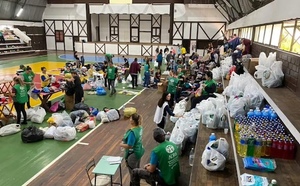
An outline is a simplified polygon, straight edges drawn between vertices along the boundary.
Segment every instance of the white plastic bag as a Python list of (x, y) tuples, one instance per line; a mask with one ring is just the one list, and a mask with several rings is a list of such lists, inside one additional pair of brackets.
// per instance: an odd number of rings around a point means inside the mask
[(88, 124), (89, 128), (95, 128), (96, 125), (94, 120), (89, 120), (84, 123)]
[(269, 88), (274, 87), (278, 87), (282, 85), (283, 77), (284, 77), (284, 73), (282, 71), (282, 61), (278, 61), (274, 62), (270, 69), (265, 70), (263, 73), (262, 81), (262, 85)]
[[(173, 113), (176, 115), (182, 116), (184, 113), (185, 112), (187, 103), (185, 99), (183, 100), (179, 101), (181, 102), (176, 103), (174, 109)], [(170, 117), (170, 121), (172, 121), (173, 123), (177, 123), (176, 122), (178, 119), (178, 117), (172, 116)]]
[(35, 109), (34, 107), (35, 112), (33, 116), (32, 115), (31, 120), (33, 123), (37, 123), (41, 124), (44, 120), (45, 115), (46, 117), (46, 112), (44, 108), (40, 107), (36, 107)]
[(208, 127), (206, 128), (215, 129), (218, 127), (216, 121), (215, 123), (216, 119), (216, 111), (214, 110), (209, 110), (205, 112), (204, 113), (202, 116), (202, 123), (206, 125)]
[(26, 110), (27, 120), (31, 120), (32, 116), (35, 114), (35, 110), (32, 108), (30, 108)]
[(67, 126), (63, 127), (57, 127), (53, 134), (55, 140), (62, 141), (70, 141), (74, 139), (75, 139), (76, 135), (76, 131), (75, 127), (72, 127)]
[(202, 159), (201, 163), (204, 167), (206, 169), (209, 171), (215, 171), (224, 170), (226, 161), (226, 158), (220, 153), (216, 150), (210, 147), (206, 147), (202, 155)]
[(46, 130), (44, 134), (44, 138), (53, 139), (54, 137), (54, 132), (56, 129), (56, 127), (54, 126), (49, 127), (47, 130)]
[(180, 130), (178, 126), (175, 126), (172, 131), (170, 138), (170, 141), (177, 145), (183, 144), (182, 143), (184, 139), (184, 135), (181, 130)]
[(131, 82), (132, 80), (132, 78), (130, 74), (129, 74), (127, 78), (127, 82)]
[(137, 83), (138, 85), (142, 85), (142, 78), (140, 73), (138, 76)]
[(0, 136), (5, 136), (17, 133), (17, 132), (21, 131), (21, 129), (20, 124), (8, 124), (10, 125), (6, 125), (1, 128), (0, 129)]
[(227, 107), (230, 113), (230, 117), (234, 117), (233, 118), (237, 115), (242, 114), (240, 115), (244, 115), (246, 114), (245, 107), (245, 98), (241, 97), (236, 97), (232, 96), (232, 98), (231, 96), (228, 102)]

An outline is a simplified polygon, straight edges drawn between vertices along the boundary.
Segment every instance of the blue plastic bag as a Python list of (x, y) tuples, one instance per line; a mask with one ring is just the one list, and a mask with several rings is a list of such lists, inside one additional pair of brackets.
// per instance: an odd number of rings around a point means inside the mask
[(104, 88), (102, 87), (98, 87), (96, 90), (96, 94), (99, 95), (106, 95), (106, 92)]

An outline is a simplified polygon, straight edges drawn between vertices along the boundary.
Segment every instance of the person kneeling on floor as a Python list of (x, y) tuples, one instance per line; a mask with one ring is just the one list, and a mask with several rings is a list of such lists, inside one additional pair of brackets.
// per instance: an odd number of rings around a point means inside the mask
[(208, 99), (210, 97), (215, 97), (214, 93), (216, 92), (217, 84), (213, 79), (213, 75), (211, 71), (207, 71), (209, 72), (206, 72), (205, 77), (206, 81), (196, 90), (194, 97), (191, 97), (191, 109), (195, 108), (197, 104), (204, 100)]
[(172, 186), (177, 184), (177, 180), (180, 175), (179, 156), (178, 150), (177, 146), (173, 143), (165, 140), (165, 133), (163, 129), (159, 128), (155, 128), (153, 132), (153, 137), (155, 141), (159, 143), (151, 152), (150, 163), (146, 164), (143, 168), (137, 168), (133, 170), (133, 179), (131, 185), (134, 186), (140, 186), (140, 179), (145, 179), (147, 183), (148, 183), (154, 186), (158, 183), (157, 185), (164, 186)]

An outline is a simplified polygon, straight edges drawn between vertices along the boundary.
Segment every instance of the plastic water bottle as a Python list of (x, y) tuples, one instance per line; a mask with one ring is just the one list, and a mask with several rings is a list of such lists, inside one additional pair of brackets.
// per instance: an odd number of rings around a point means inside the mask
[(270, 120), (276, 120), (278, 118), (278, 114), (277, 116), (276, 112), (273, 111), (270, 116)]
[(216, 141), (216, 137), (215, 133), (211, 133), (211, 135), (209, 137), (209, 142), (214, 141)]
[(251, 108), (247, 114), (248, 119), (249, 118), (253, 118), (254, 116), (253, 108), (252, 110)]
[(261, 112), (259, 108), (257, 106), (254, 112), (254, 116), (257, 118), (260, 118), (261, 116)]
[(189, 165), (192, 166), (193, 166), (194, 158), (194, 148), (192, 148), (189, 155)]
[(246, 135), (243, 135), (243, 136), (240, 141), (240, 156), (242, 157), (246, 157), (247, 153), (247, 140)]

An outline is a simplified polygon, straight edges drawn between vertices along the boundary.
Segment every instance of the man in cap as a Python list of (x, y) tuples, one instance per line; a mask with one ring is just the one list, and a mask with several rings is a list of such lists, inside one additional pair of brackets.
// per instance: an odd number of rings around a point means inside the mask
[(165, 133), (163, 129), (159, 128), (155, 128), (153, 132), (153, 137), (159, 144), (152, 150), (150, 159), (150, 163), (146, 164), (143, 168), (137, 168), (133, 170), (133, 179), (131, 185), (134, 186), (140, 186), (140, 179), (145, 179), (147, 183), (148, 183), (154, 186), (156, 181), (160, 186), (172, 186), (177, 184), (177, 180), (180, 175), (179, 158), (179, 154), (177, 146), (173, 143), (165, 140)]

